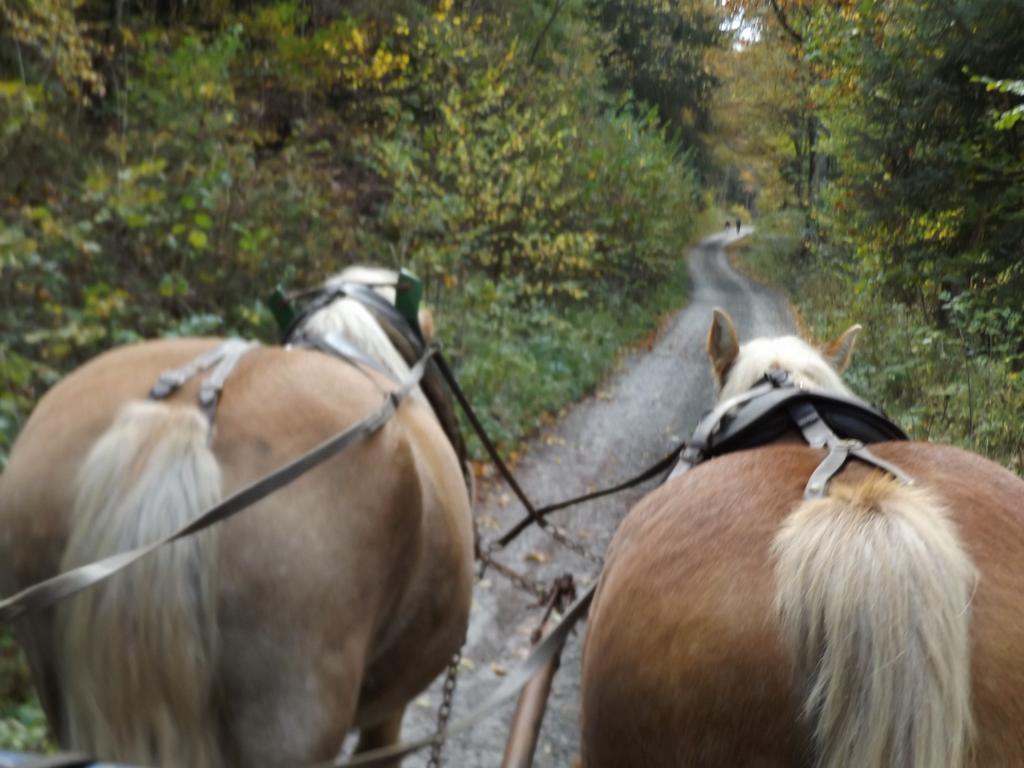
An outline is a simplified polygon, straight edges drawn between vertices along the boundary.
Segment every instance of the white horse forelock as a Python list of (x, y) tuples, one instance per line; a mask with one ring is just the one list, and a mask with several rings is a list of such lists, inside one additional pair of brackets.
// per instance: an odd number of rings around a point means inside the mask
[[(321, 335), (332, 333), (342, 336), (378, 363), (399, 381), (404, 380), (410, 373), (410, 367), (392, 343), (372, 313), (358, 300), (343, 297), (336, 300), (311, 315), (302, 325), (302, 330)], [(372, 287), (379, 294), (393, 305), (396, 293), (397, 272), (382, 268), (356, 266), (348, 268), (324, 282), (326, 287), (332, 287), (344, 282), (358, 283)], [(427, 401), (420, 388), (416, 387), (412, 393), (423, 404)]]
[(815, 387), (852, 396), (851, 391), (843, 382), (836, 370), (830, 365), (821, 352), (796, 336), (784, 336), (773, 338), (758, 338), (741, 345), (735, 361), (727, 374), (720, 396), (723, 401), (746, 391), (764, 376), (769, 369), (777, 368), (789, 371), (796, 385)]

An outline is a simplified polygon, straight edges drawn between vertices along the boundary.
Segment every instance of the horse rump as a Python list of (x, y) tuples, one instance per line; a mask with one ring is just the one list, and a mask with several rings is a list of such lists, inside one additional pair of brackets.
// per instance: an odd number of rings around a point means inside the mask
[[(159, 549), (104, 583), (84, 591), (58, 607), (57, 667), (62, 678), (62, 743), (101, 757), (142, 764), (212, 768), (221, 765), (212, 713), (214, 663), (217, 650), (214, 594), (216, 532), (212, 528)], [(220, 468), (208, 444), (211, 426), (196, 407), (134, 401), (124, 406), (87, 455), (80, 471), (62, 571), (148, 543), (172, 532), (221, 499)]]

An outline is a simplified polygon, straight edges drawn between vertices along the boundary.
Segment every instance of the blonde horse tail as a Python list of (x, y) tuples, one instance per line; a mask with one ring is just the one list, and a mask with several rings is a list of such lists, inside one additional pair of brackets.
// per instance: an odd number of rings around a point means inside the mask
[(790, 655), (804, 697), (804, 714), (812, 733), (816, 768), (903, 766), (907, 768), (961, 768), (968, 762), (973, 733), (970, 699), (968, 609), (976, 580), (975, 569), (942, 505), (928, 491), (901, 485), (887, 476), (877, 475), (854, 487), (835, 484), (829, 497), (801, 502), (785, 521), (775, 540), (778, 614), (784, 646)]
[[(161, 548), (99, 586), (73, 596), (58, 609), (58, 653), (63, 692), (63, 739), (69, 746), (108, 759), (150, 765), (216, 768), (224, 763), (219, 752), (212, 698), (217, 644), (214, 598), (216, 550), (215, 528)], [(88, 454), (82, 468), (62, 566), (63, 570), (121, 551), (149, 543), (173, 531), (221, 498), (219, 467), (208, 445), (209, 425), (197, 408), (135, 401), (125, 406)]]

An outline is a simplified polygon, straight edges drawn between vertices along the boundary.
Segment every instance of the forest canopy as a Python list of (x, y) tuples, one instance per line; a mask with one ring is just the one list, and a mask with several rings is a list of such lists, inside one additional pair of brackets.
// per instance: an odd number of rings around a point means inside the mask
[[(409, 267), (426, 281), (428, 298), (440, 311), (442, 336), (482, 399), (503, 403), (515, 434), (592, 382), (623, 336), (584, 338), (575, 312), (627, 313), (674, 269), (703, 207), (700, 184), (710, 81), (705, 50), (716, 41), (714, 7), (641, 0), (628, 4), (590, 0), (515, 3), (402, 0), (308, 0), (187, 2), (180, 0), (0, 0), (0, 200), (0, 267), (3, 271), (0, 346), (5, 387), (0, 398), (0, 458), (37, 397), (64, 372), (109, 346), (162, 334), (236, 334), (273, 340), (275, 332), (262, 298), (276, 286), (307, 288), (353, 262)], [(562, 344), (570, 348), (569, 377), (541, 395), (514, 392), (555, 376), (535, 366)], [(656, 103), (654, 83), (671, 83), (678, 105)], [(521, 377), (497, 370), (497, 359), (521, 368)], [(528, 338), (550, 340), (550, 350), (524, 347)]]

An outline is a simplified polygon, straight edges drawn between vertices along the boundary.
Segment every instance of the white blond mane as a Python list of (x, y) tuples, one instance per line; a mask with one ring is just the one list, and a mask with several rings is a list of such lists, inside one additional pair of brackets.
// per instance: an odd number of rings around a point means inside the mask
[(356, 265), (347, 268), (341, 272), (328, 278), (325, 282), (325, 286), (332, 287), (345, 282), (363, 284), (371, 287), (382, 297), (394, 305), (396, 298), (396, 288), (398, 277), (398, 271), (385, 268)]
[[(316, 334), (334, 333), (343, 337), (381, 365), (400, 382), (410, 374), (410, 367), (392, 343), (372, 313), (357, 300), (343, 297), (338, 299), (311, 315), (303, 324), (301, 330)], [(343, 282), (358, 283), (372, 287), (380, 295), (392, 304), (395, 300), (397, 272), (382, 268), (356, 266), (348, 268), (324, 282), (326, 287), (333, 287)], [(412, 395), (424, 403), (428, 402), (418, 386)]]
[(719, 397), (724, 400), (747, 391), (772, 368), (779, 368), (790, 372), (797, 385), (815, 387), (848, 395), (853, 394), (821, 352), (796, 336), (783, 336), (774, 338), (758, 338), (741, 345), (735, 361), (729, 371)]

